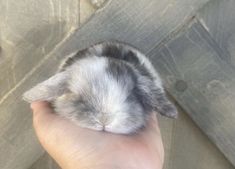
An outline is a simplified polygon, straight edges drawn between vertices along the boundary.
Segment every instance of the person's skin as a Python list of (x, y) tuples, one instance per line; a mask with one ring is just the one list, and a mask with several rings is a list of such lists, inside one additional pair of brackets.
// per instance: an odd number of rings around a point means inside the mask
[(147, 127), (135, 134), (129, 135), (121, 135), (81, 128), (70, 121), (56, 115), (53, 110), (47, 102), (35, 102), (30, 105), (33, 110), (33, 124), (37, 135), (40, 142), (47, 152), (52, 156), (62, 169), (162, 169), (164, 156), (164, 151), (160, 131), (155, 114), (150, 118)]

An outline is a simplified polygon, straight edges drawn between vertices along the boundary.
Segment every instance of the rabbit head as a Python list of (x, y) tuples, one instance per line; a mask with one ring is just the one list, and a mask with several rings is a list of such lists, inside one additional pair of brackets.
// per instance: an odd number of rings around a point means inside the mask
[[(86, 56), (72, 62), (73, 63), (47, 80), (37, 85), (28, 91), (23, 96), (24, 100), (30, 102), (42, 100), (51, 102), (54, 108), (56, 113), (75, 122), (79, 126), (96, 130), (102, 130), (114, 133), (127, 134), (135, 132), (146, 124), (148, 116), (155, 111), (170, 117), (174, 117), (177, 112), (175, 108), (166, 97), (160, 81), (156, 75), (151, 75), (151, 71), (148, 71), (148, 67), (140, 69), (128, 62), (115, 58), (98, 56), (100, 54), (86, 52)], [(102, 46), (98, 46), (100, 51)], [(123, 56), (126, 52), (122, 52)]]

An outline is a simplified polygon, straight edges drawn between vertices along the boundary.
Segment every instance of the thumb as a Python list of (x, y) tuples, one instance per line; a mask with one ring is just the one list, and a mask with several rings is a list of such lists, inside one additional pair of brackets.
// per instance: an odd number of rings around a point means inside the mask
[[(33, 125), (39, 140), (42, 144), (44, 146), (51, 142), (51, 139), (53, 139), (53, 135), (51, 135), (55, 127), (54, 124), (55, 126), (56, 121), (60, 120), (53, 112), (53, 110), (48, 102), (33, 102), (31, 105), (31, 107), (33, 111)], [(46, 146), (45, 148), (47, 148)]]
[(36, 134), (40, 134), (37, 136), (41, 136), (41, 134), (46, 135), (47, 135), (48, 131), (48, 127), (49, 129), (53, 123), (53, 121), (57, 119), (57, 117), (54, 113), (53, 115), (53, 110), (48, 102), (34, 102), (31, 104), (31, 108), (33, 111), (33, 125), (35, 129), (36, 133)]
[(73, 146), (78, 144), (78, 137), (80, 137), (79, 133), (82, 133), (81, 129), (77, 126), (65, 119), (56, 115), (48, 102), (35, 102), (31, 104), (31, 107), (33, 111), (33, 125), (36, 132), (36, 134), (40, 142), (44, 148), (57, 162), (62, 168), (69, 168), (68, 165), (73, 158), (73, 154), (75, 154), (76, 153), (74, 152), (79, 150), (79, 146), (75, 147), (76, 146)]

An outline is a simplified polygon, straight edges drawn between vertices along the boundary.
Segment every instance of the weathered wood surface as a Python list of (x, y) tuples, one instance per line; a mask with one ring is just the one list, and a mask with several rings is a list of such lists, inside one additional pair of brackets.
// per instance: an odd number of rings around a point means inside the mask
[(100, 41), (113, 39), (123, 41), (132, 44), (140, 49), (145, 52), (149, 51), (152, 48), (157, 44), (161, 42), (164, 38), (172, 32), (178, 29), (184, 23), (191, 19), (192, 16), (194, 16), (198, 8), (205, 4), (209, 0), (183, 0), (177, 1), (173, 0), (165, 1), (161, 1), (141, 0), (137, 2), (126, 0), (122, 0), (118, 1), (111, 1), (103, 8), (99, 10), (91, 20), (84, 25), (72, 36), (54, 53), (59, 60), (72, 51), (87, 47), (92, 44)]
[[(7, 169), (21, 169), (26, 168), (35, 161), (38, 157), (42, 155), (42, 150), (35, 139), (31, 125), (31, 116), (27, 105), (20, 100), (22, 93), (27, 89), (40, 81), (45, 79), (55, 72), (56, 67), (65, 55), (75, 50), (83, 48), (95, 42), (110, 39), (115, 39), (128, 42), (138, 47), (146, 53), (156, 48), (159, 49), (158, 44), (169, 35), (173, 35), (194, 16), (198, 8), (205, 4), (208, 0), (183, 0), (177, 1), (173, 0), (165, 1), (161, 1), (143, 0), (133, 3), (133, 1), (125, 0), (116, 1), (112, 0), (102, 9), (98, 11), (94, 17), (85, 24), (61, 45), (57, 46), (60, 41), (77, 25), (73, 24), (67, 30), (59, 23), (60, 26), (51, 25), (49, 30), (59, 28), (63, 30), (58, 35), (62, 34), (61, 39), (54, 43), (53, 38), (50, 43), (50, 38), (46, 40), (48, 46), (53, 45), (43, 54), (43, 50), (44, 43), (40, 43), (40, 37), (38, 41), (33, 37), (41, 36), (40, 32), (29, 35), (31, 31), (25, 32), (30, 41), (23, 41), (18, 44), (19, 48), (19, 61), (15, 62), (19, 65), (30, 59), (30, 64), (21, 67), (14, 74), (20, 78), (14, 80), (11, 69), (9, 69), (9, 75), (4, 78), (1, 77), (1, 87), (3, 83), (3, 91), (0, 102), (0, 125), (1, 147), (8, 147), (13, 152), (6, 154), (4, 158), (0, 158), (0, 168)], [(12, 66), (12, 60), (9, 56), (13, 50), (14, 46), (4, 41), (3, 46), (3, 52), (1, 65), (5, 65), (5, 70)], [(48, 35), (49, 31), (43, 31), (45, 28), (36, 26), (37, 30)], [(5, 80), (9, 76), (9, 83), (14, 82), (9, 88), (6, 88), (7, 84)], [(27, 50), (31, 44), (36, 44), (33, 49), (33, 47)], [(33, 57), (29, 57), (29, 53), (33, 53)], [(183, 153), (177, 150), (175, 154)], [(225, 166), (231, 167), (226, 162)], [(32, 39), (36, 43), (31, 43)], [(6, 36), (4, 39), (9, 40)], [(27, 57), (23, 57), (26, 53)], [(10, 63), (8, 65), (2, 63)], [(181, 89), (183, 85), (179, 85)], [(0, 152), (4, 152), (2, 149)]]
[[(210, 3), (201, 10), (199, 14), (199, 19), (204, 25), (207, 30), (214, 41), (216, 49), (215, 51), (217, 55), (217, 64), (220, 69), (218, 72), (216, 81), (211, 85), (211, 92), (213, 92), (214, 98), (210, 101), (212, 102), (214, 101), (216, 105), (215, 108), (221, 114), (216, 116), (219, 120), (218, 121), (217, 128), (221, 132), (218, 132), (216, 136), (211, 139), (218, 144), (223, 144), (219, 147), (224, 151), (226, 156), (235, 164), (235, 126), (234, 128), (235, 120), (235, 104), (234, 106), (235, 98), (235, 18), (234, 20), (235, 12), (235, 0), (214, 0), (213, 3)], [(222, 118), (219, 117), (222, 116)]]
[(38, 159), (29, 169), (61, 169), (55, 161), (46, 153)]
[(2, 53), (0, 64), (1, 68), (0, 71), (1, 76), (0, 77), (1, 82), (0, 89), (0, 98), (5, 96), (14, 86), (20, 82), (22, 78), (36, 66), (40, 60), (50, 52), (59, 43), (66, 37), (68, 33), (78, 27), (79, 23), (79, 0), (68, 0), (64, 1), (58, 0), (45, 1), (23, 0), (19, 2), (12, 0), (6, 0), (8, 1), (0, 0), (0, 25)]
[(235, 56), (234, 47), (235, 43), (234, 39), (235, 35), (234, 19), (231, 17), (225, 17), (233, 14), (229, 10), (232, 5), (235, 9), (235, 1), (212, 1), (199, 12), (201, 17), (199, 22), (196, 18), (183, 32), (179, 33), (176, 37), (165, 44), (152, 50), (149, 54), (154, 64), (162, 76), (165, 80), (168, 89), (177, 101), (200, 127), (218, 147), (231, 162), (235, 165), (235, 130), (234, 126), (235, 122), (235, 107), (234, 103), (235, 97)]
[(179, 109), (179, 115), (177, 120), (170, 120), (159, 115), (159, 121), (162, 134), (165, 151), (165, 160), (164, 169), (235, 169), (234, 167), (215, 146), (212, 142), (209, 141), (207, 137), (198, 127), (186, 113), (178, 107)]

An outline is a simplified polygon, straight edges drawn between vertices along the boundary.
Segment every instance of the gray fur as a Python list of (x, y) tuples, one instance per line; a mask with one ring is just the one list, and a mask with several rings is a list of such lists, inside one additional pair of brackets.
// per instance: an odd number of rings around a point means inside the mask
[(39, 84), (24, 94), (24, 99), (29, 102), (40, 100), (50, 101), (54, 106), (56, 112), (60, 115), (73, 121), (77, 124), (82, 127), (98, 130), (104, 130), (109, 132), (125, 134), (135, 132), (146, 124), (147, 116), (155, 111), (169, 117), (176, 117), (177, 113), (176, 109), (166, 97), (160, 78), (150, 62), (143, 54), (136, 49), (124, 43), (112, 42), (103, 42), (80, 51), (67, 58), (60, 68), (59, 73), (47, 80)]

